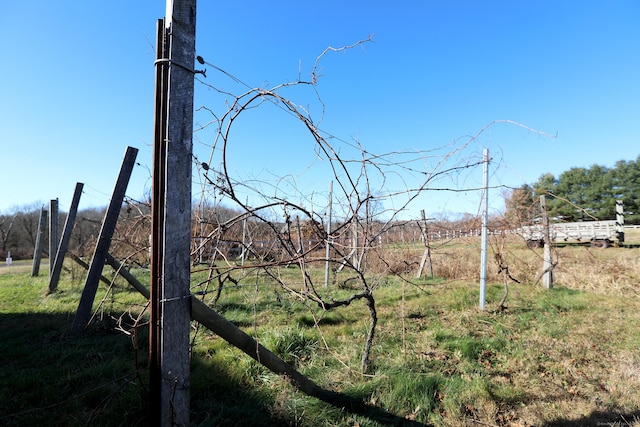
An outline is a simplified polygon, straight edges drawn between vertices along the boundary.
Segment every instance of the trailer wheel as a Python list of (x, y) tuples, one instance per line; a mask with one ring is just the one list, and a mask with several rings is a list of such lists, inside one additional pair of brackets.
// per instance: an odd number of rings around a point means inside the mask
[(544, 244), (542, 241), (538, 240), (527, 240), (527, 247), (531, 249), (540, 248), (544, 246)]
[(604, 239), (598, 239), (596, 240), (592, 240), (591, 243), (591, 247), (601, 249), (605, 249), (609, 247), (609, 241)]

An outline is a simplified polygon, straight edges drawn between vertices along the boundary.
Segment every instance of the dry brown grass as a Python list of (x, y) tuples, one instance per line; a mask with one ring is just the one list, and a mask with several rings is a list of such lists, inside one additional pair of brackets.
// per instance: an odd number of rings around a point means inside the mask
[[(587, 246), (553, 247), (552, 257), (556, 265), (554, 272), (554, 283), (571, 289), (622, 296), (636, 296), (640, 291), (640, 248), (623, 248), (613, 247), (605, 249), (598, 249)], [(508, 268), (512, 278), (523, 284), (535, 284), (541, 280), (543, 249), (530, 249), (514, 236), (510, 236), (504, 244), (495, 237), (490, 238), (488, 254), (488, 281), (499, 283), (503, 281), (503, 273), (498, 269), (497, 255)], [(463, 280), (474, 281), (479, 280), (480, 268), (480, 242), (478, 238), (465, 238), (442, 243), (434, 242), (432, 249), (434, 276), (450, 280)], [(392, 257), (399, 260), (394, 265), (413, 265), (411, 272), (415, 273), (424, 249), (416, 245), (410, 248), (397, 249)], [(510, 283), (516, 283), (510, 279)]]
[(640, 244), (640, 228), (635, 228), (625, 227), (625, 243), (630, 244)]
[(571, 248), (567, 247), (557, 249), (556, 253), (558, 264), (556, 272), (556, 282), (572, 289), (623, 296), (638, 296), (640, 292), (640, 249), (611, 248), (604, 250), (598, 250), (585, 247)]

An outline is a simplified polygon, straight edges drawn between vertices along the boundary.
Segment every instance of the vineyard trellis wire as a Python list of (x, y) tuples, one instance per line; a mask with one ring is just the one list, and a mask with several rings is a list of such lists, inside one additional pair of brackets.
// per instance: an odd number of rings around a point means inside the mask
[[(270, 88), (254, 87), (198, 55), (198, 61), (209, 66), (240, 89), (237, 94), (196, 76), (196, 81), (214, 95), (220, 109), (207, 104), (197, 108), (201, 124), (194, 130), (202, 149), (193, 155), (200, 186), (200, 199), (198, 203), (194, 233), (197, 237), (192, 252), (193, 260), (209, 262), (208, 279), (193, 291), (208, 292), (209, 282), (217, 282), (214, 303), (218, 302), (225, 282), (234, 283), (259, 272), (283, 290), (324, 310), (346, 307), (356, 301), (363, 301), (369, 312), (370, 320), (361, 360), (361, 372), (368, 372), (377, 321), (374, 292), (383, 275), (400, 273), (381, 248), (383, 236), (396, 226), (401, 214), (425, 192), (436, 190), (434, 184), (443, 178), (473, 170), (483, 163), (483, 158), (465, 157), (465, 150), (487, 129), (495, 123), (507, 123), (527, 127), (507, 120), (494, 121), (461, 142), (457, 140), (444, 146), (445, 152), (437, 156), (437, 150), (399, 150), (382, 153), (372, 153), (358, 140), (347, 142), (319, 128), (326, 109), (317, 85), (321, 78), (320, 65), (326, 54), (348, 51), (372, 41), (370, 37), (347, 46), (326, 48), (316, 59), (309, 73), (309, 79), (283, 83)], [(272, 106), (278, 114), (292, 120), (291, 127), (301, 124), (313, 147), (308, 149), (314, 153), (309, 163), (298, 162), (295, 173), (275, 172), (271, 180), (242, 177), (229, 151), (243, 141), (234, 139), (234, 131), (242, 125), (241, 117)], [(310, 176), (321, 176), (335, 184), (335, 195), (332, 199), (334, 222), (327, 224), (325, 206), (331, 204), (316, 193), (310, 194), (296, 182)], [(331, 288), (323, 290), (320, 279), (313, 272), (321, 269), (329, 263), (335, 281), (340, 271), (343, 284), (358, 283), (357, 287), (343, 286), (352, 292), (338, 297)], [(319, 122), (313, 119), (310, 107), (291, 99), (287, 93), (300, 94), (294, 88), (307, 89), (322, 113)], [(282, 278), (281, 269), (297, 265), (299, 279), (293, 283)], [(251, 257), (251, 263), (244, 264), (245, 257)]]

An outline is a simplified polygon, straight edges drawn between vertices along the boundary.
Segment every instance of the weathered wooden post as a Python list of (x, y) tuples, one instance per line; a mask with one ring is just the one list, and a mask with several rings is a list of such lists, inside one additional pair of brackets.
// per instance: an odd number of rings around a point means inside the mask
[(331, 239), (332, 225), (332, 205), (333, 181), (330, 181), (329, 192), (328, 210), (328, 214), (327, 227), (326, 226), (327, 233), (325, 245), (326, 245), (325, 256), (326, 260), (325, 267), (325, 288), (328, 287), (330, 271), (330, 261), (331, 263), (330, 255), (330, 251), (332, 243)]
[[(296, 222), (297, 242), (297, 252), (298, 254), (302, 254), (304, 250), (304, 246), (302, 232), (299, 215), (296, 215), (295, 224)], [(244, 222), (243, 224), (243, 243), (244, 241)]]
[(543, 286), (547, 289), (551, 289), (553, 286), (553, 268), (551, 252), (550, 225), (546, 205), (546, 199), (544, 195), (540, 195), (540, 202), (542, 221), (544, 243), (543, 258), (543, 274), (542, 278), (543, 282)]
[(48, 211), (42, 206), (39, 219), (38, 228), (32, 266), (32, 271), (31, 275), (35, 277), (39, 275), (39, 271), (44, 243), (44, 236), (46, 224), (47, 223)]
[(350, 227), (352, 242), (352, 251), (351, 253), (353, 266), (356, 270), (360, 268), (359, 248), (358, 233), (359, 220), (357, 215), (354, 215), (351, 221)]
[(90, 318), (91, 310), (95, 297), (109, 247), (113, 236), (128, 184), (135, 162), (138, 151), (138, 149), (129, 146), (126, 151), (119, 175), (106, 213), (103, 221), (94, 252), (85, 281), (85, 282), (79, 305), (73, 321), (71, 330), (72, 334), (80, 334), (85, 328)]
[(50, 278), (48, 293), (50, 294), (54, 292), (57, 288), (65, 255), (68, 249), (69, 242), (74, 225), (79, 203), (83, 188), (84, 183), (76, 183), (76, 185), (70, 208), (63, 229), (62, 235), (55, 257), (49, 259), (54, 259), (53, 269)]
[(50, 278), (53, 273), (53, 269), (55, 254), (56, 254), (59, 241), (58, 213), (58, 199), (50, 199), (49, 214), (49, 272)]
[(429, 277), (433, 277), (433, 271), (431, 255), (430, 248), (430, 243), (428, 233), (428, 229), (426, 216), (424, 210), (421, 210), (421, 218), (422, 222), (421, 231), (425, 248), (416, 276), (416, 279), (420, 278), (425, 266), (428, 262), (428, 273)]
[[(242, 237), (241, 260), (241, 266), (245, 265), (247, 245), (247, 229), (248, 213), (250, 212), (246, 211), (248, 212), (243, 216), (242, 225)], [(245, 206), (248, 206), (248, 196), (246, 199)], [(302, 249), (301, 246), (300, 249)]]
[(156, 55), (156, 100), (153, 178), (152, 241), (150, 359), (152, 424), (163, 426), (188, 426), (190, 421), (189, 410), (189, 383), (190, 379), (189, 342), (191, 309), (190, 274), (191, 203), (193, 111), (196, 11), (196, 0), (168, 0), (164, 26), (158, 25), (158, 49)]

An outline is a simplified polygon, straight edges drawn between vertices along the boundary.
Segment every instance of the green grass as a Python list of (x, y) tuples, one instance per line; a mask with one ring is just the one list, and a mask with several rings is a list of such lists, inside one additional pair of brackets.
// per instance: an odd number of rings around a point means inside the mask
[[(371, 373), (364, 375), (358, 371), (369, 320), (368, 310), (360, 301), (329, 313), (287, 294), (259, 275), (242, 279), (239, 286), (224, 286), (217, 310), (321, 386), (365, 401), (373, 411), (368, 415), (355, 415), (302, 394), (289, 384), (206, 329), (194, 327), (192, 339), (191, 414), (193, 426), (287, 425), (306, 426), (382, 426), (407, 421), (444, 426), (473, 425), (584, 425), (631, 422), (640, 418), (640, 329), (640, 299), (559, 287), (546, 291), (530, 284), (512, 285), (506, 310), (498, 310), (497, 303), (502, 295), (502, 284), (489, 284), (486, 310), (478, 310), (478, 285), (472, 282), (431, 280), (414, 287), (390, 277), (379, 279), (375, 292), (379, 321), (373, 349)], [(96, 315), (89, 331), (77, 339), (68, 335), (83, 283), (65, 272), (57, 293), (46, 296), (47, 277), (32, 278), (24, 272), (0, 274), (0, 379), (0, 425), (147, 425), (147, 334), (143, 299), (119, 280), (110, 290), (101, 283), (94, 307)], [(321, 291), (328, 300), (353, 294), (355, 289), (337, 285)], [(291, 280), (297, 279), (300, 269), (290, 268), (282, 272)], [(135, 273), (146, 282), (144, 270)], [(207, 294), (204, 301), (211, 301), (214, 294)]]

